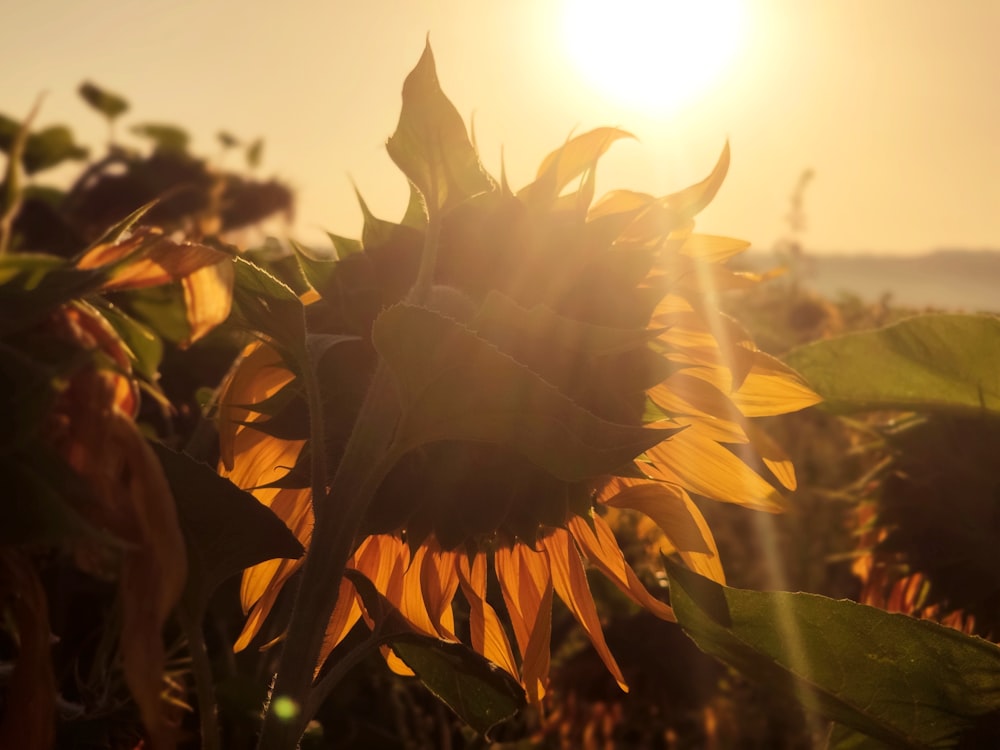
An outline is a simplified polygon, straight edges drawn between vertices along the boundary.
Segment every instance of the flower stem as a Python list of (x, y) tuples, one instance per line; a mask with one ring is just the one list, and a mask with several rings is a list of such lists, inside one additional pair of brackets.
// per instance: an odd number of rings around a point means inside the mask
[[(316, 706), (311, 697), (314, 676), (328, 621), (335, 606), (341, 580), (355, 545), (355, 540), (365, 513), (388, 467), (387, 458), (399, 417), (398, 401), (388, 368), (380, 362), (359, 413), (342, 458), (327, 493), (322, 459), (317, 460), (317, 453), (323, 453), (322, 403), (315, 369), (309, 366), (304, 373), (313, 437), (313, 501), (315, 521), (311, 542), (305, 560), (269, 705), (258, 746), (259, 750), (294, 750)], [(294, 716), (283, 719), (273, 708), (279, 699), (282, 707), (292, 705)]]
[(188, 642), (198, 702), (202, 750), (221, 750), (221, 741), (218, 724), (217, 708), (211, 664), (204, 639), (200, 618), (192, 613), (185, 602), (178, 607), (178, 617)]

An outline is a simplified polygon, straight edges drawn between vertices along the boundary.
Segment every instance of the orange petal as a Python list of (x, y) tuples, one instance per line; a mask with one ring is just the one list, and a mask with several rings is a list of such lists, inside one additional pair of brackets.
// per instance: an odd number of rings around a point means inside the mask
[(159, 285), (182, 279), (204, 267), (230, 262), (231, 258), (227, 253), (204, 245), (186, 242), (178, 244), (162, 236), (156, 237), (149, 232), (139, 233), (122, 243), (98, 246), (87, 252), (77, 263), (78, 269), (97, 268), (118, 261), (135, 252), (135, 259), (122, 265), (113, 272), (110, 279), (102, 286), (104, 291), (140, 288)]
[(651, 518), (667, 537), (676, 550), (690, 551), (711, 554), (711, 549), (691, 511), (692, 506), (683, 489), (674, 485), (663, 483), (644, 482), (627, 487), (602, 502), (612, 507), (633, 509)]
[(470, 606), (470, 636), (473, 649), (517, 678), (519, 674), (510, 644), (499, 618), (493, 608), (486, 600), (486, 554), (481, 552), (476, 554), (471, 565), (467, 556), (460, 556), (458, 572), (463, 594)]
[(265, 401), (292, 380), (294, 376), (285, 366), (280, 354), (273, 348), (256, 341), (245, 348), (238, 363), (227, 377), (221, 388), (219, 411), (219, 423), (221, 463), (226, 470), (231, 472), (234, 464), (234, 442), (237, 434), (244, 429), (241, 422), (258, 420), (263, 416), (251, 411), (245, 407)]
[(361, 608), (356, 591), (348, 578), (341, 579), (338, 595), (337, 602), (327, 626), (316, 667), (316, 673), (318, 673), (334, 648), (338, 645), (357, 622), (361, 615)]
[(550, 663), (551, 619), (553, 588), (546, 555), (535, 552), (523, 544), (517, 543), (511, 548), (499, 547), (494, 555), (497, 575), (522, 659), (521, 678), (529, 701), (539, 703), (547, 688)]
[(588, 560), (594, 565), (625, 594), (636, 603), (662, 619), (676, 622), (672, 609), (666, 604), (653, 596), (642, 583), (630, 565), (626, 562), (610, 527), (602, 517), (595, 516), (590, 520), (593, 527), (584, 519), (576, 515), (570, 520), (568, 528)]
[(457, 640), (454, 635), (454, 619), (451, 605), (459, 585), (458, 561), (461, 556), (455, 551), (442, 551), (434, 540), (429, 540), (422, 545), (428, 549), (420, 567), (419, 585), (423, 595), (425, 607), (438, 635), (446, 639)]
[(541, 542), (548, 555), (554, 589), (583, 627), (603, 662), (623, 691), (629, 690), (622, 674), (606, 643), (596, 608), (579, 554), (570, 533), (563, 529), (558, 529)]
[(198, 340), (227, 319), (231, 310), (235, 268), (232, 262), (222, 262), (200, 268), (182, 278), (181, 282), (183, 290), (189, 335), (182, 345), (186, 346)]

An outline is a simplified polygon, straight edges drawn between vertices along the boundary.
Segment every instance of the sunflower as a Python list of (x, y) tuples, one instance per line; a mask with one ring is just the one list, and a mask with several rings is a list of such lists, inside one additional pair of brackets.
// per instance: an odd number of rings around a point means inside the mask
[[(386, 460), (354, 540), (349, 567), (363, 574), (422, 633), (457, 642), (453, 605), (460, 593), (469, 609), (468, 644), (520, 681), (530, 701), (541, 700), (549, 678), (552, 599), (559, 597), (578, 621), (621, 688), (626, 682), (605, 641), (586, 569), (598, 570), (638, 605), (668, 621), (673, 613), (659, 594), (648, 590), (617, 544), (610, 517), (625, 509), (643, 514), (659, 530), (658, 549), (719, 582), (724, 579), (715, 543), (693, 495), (777, 512), (796, 480), (790, 461), (753, 419), (798, 410), (819, 400), (793, 371), (756, 349), (742, 326), (713, 309), (716, 293), (755, 284), (756, 278), (728, 270), (723, 263), (748, 243), (693, 233), (693, 217), (713, 198), (728, 168), (728, 148), (707, 180), (665, 198), (619, 190), (594, 201), (594, 166), (610, 145), (629, 133), (604, 127), (576, 136), (544, 159), (533, 182), (516, 192), (484, 171), (457, 111), (439, 90), (429, 49), (405, 83), (403, 113), (388, 150), (414, 186), (414, 199), (400, 224), (374, 218), (362, 201), (366, 224), (360, 242), (334, 237), (339, 259), (327, 266), (302, 258), (312, 288), (305, 307), (308, 333), (316, 345), (315, 374), (322, 390), (323, 445), (310, 433), (306, 378), (282, 340), (252, 342), (222, 389), (220, 404), (221, 472), (270, 507), (308, 549), (314, 532), (313, 461), (339, 466), (376, 371), (388, 370), (396, 416)], [(303, 560), (272, 560), (246, 570), (240, 594), (247, 620), (235, 648), (249, 646)], [(367, 611), (351, 580), (344, 578), (325, 632), (315, 670)], [(335, 514), (338, 497), (326, 497), (318, 507)], [(390, 667), (407, 674), (407, 666), (387, 651)]]

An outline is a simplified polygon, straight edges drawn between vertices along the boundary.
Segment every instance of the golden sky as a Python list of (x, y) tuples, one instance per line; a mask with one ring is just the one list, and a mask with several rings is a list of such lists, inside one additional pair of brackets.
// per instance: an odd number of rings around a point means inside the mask
[[(915, 253), (941, 247), (1000, 248), (1000, 0), (720, 0), (707, 22), (681, 12), (706, 0), (676, 3), (676, 14), (655, 18), (636, 3), (604, 2), (599, 41), (587, 40), (583, 3), (558, 0), (368, 0), (364, 2), (225, 0), (15, 0), (7, 3), (0, 26), (0, 57), (4, 72), (0, 112), (16, 117), (27, 113), (39, 92), (47, 92), (38, 124), (71, 124), (80, 140), (99, 148), (105, 137), (104, 123), (79, 100), (75, 88), (86, 78), (125, 96), (133, 105), (123, 124), (153, 121), (180, 124), (194, 136), (194, 151), (217, 159), (216, 132), (223, 128), (247, 139), (262, 135), (267, 143), (260, 176), (278, 176), (298, 189), (297, 223), (276, 233), (323, 245), (321, 228), (352, 237), (361, 231), (352, 178), (378, 216), (397, 220), (405, 207), (407, 185), (383, 150), (398, 118), (402, 80), (418, 59), (429, 32), (443, 88), (464, 115), (474, 115), (477, 141), (488, 170), (499, 175), (501, 150), (512, 187), (528, 182), (539, 160), (572, 132), (612, 124), (633, 132), (640, 140), (615, 144), (599, 171), (598, 191), (625, 187), (663, 195), (706, 176), (727, 138), (733, 151), (729, 178), (698, 228), (750, 240), (765, 250), (784, 234), (789, 195), (803, 169), (817, 172), (805, 198), (807, 248), (818, 252), (865, 251)], [(603, 71), (628, 63), (616, 93), (579, 59), (589, 44)], [(707, 83), (695, 74), (708, 67), (716, 71)]]

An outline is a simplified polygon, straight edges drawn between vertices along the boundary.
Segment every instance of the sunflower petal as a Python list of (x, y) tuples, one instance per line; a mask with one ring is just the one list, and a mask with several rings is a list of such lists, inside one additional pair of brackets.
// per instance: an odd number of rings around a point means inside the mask
[(683, 487), (692, 492), (714, 499), (772, 512), (784, 510), (784, 501), (780, 493), (734, 454), (718, 443), (692, 430), (684, 430), (646, 452), (655, 463), (655, 469), (652, 473), (669, 482)]
[(676, 550), (711, 554), (712, 550), (690, 509), (691, 504), (686, 501), (686, 494), (682, 488), (671, 484), (644, 482), (625, 487), (618, 493), (604, 500), (605, 505), (618, 508), (628, 508), (639, 512), (649, 517), (663, 532)]
[(501, 547), (494, 554), (497, 575), (522, 659), (521, 670), (522, 682), (530, 702), (538, 703), (544, 695), (547, 688), (550, 662), (551, 618), (553, 587), (546, 556), (518, 543), (511, 548)]
[(783, 486), (790, 491), (794, 491), (797, 487), (797, 481), (793, 463), (787, 454), (777, 442), (763, 430), (752, 423), (747, 423), (746, 428), (751, 444), (768, 468)]
[(235, 270), (232, 262), (220, 262), (200, 268), (181, 279), (189, 332), (188, 338), (183, 342), (185, 346), (197, 341), (228, 318), (231, 310)]
[(754, 354), (754, 364), (743, 383), (732, 396), (734, 402), (745, 416), (752, 417), (778, 415), (796, 411), (818, 403), (823, 399), (814, 392), (796, 372), (775, 358), (757, 350)]
[(652, 596), (626, 561), (610, 527), (602, 517), (596, 516), (590, 519), (590, 523), (578, 516), (574, 516), (567, 527), (588, 560), (594, 565), (625, 594), (637, 604), (664, 620), (675, 621), (672, 610), (668, 605)]
[(470, 566), (468, 556), (460, 556), (458, 571), (462, 590), (470, 608), (470, 637), (473, 649), (515, 677), (519, 674), (510, 644), (499, 618), (492, 606), (486, 600), (486, 555), (481, 552), (476, 554)]
[(628, 688), (621, 671), (607, 645), (582, 563), (572, 537), (565, 529), (559, 529), (540, 541), (548, 555), (553, 583), (555, 591), (581, 624), (605, 665), (623, 691), (627, 692)]

